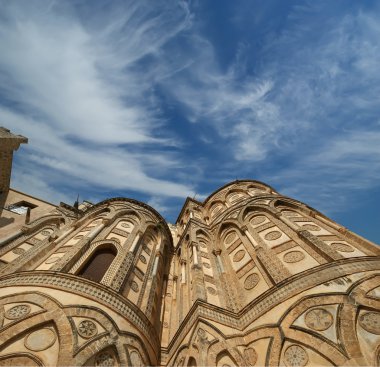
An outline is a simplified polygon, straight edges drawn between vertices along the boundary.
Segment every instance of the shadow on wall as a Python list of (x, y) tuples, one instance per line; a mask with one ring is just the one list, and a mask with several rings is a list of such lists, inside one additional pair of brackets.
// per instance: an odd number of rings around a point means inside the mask
[(6, 218), (2, 217), (1, 219), (0, 217), (0, 228), (4, 227), (14, 222), (16, 220), (13, 218)]

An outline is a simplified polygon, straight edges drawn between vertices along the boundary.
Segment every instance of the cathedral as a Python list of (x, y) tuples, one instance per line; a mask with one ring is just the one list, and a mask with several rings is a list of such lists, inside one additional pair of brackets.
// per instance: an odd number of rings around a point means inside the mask
[(55, 205), (9, 187), (13, 154), (27, 139), (0, 127), (1, 192), (0, 247), (0, 366), (7, 366), (242, 366), (380, 366), (380, 247), (336, 223), (318, 211), (294, 199), (282, 195), (269, 185), (255, 180), (236, 180), (216, 190), (202, 202), (187, 197), (175, 224), (170, 224), (153, 208), (143, 202), (123, 197), (111, 198), (95, 204), (86, 201), (73, 206), (63, 203)]

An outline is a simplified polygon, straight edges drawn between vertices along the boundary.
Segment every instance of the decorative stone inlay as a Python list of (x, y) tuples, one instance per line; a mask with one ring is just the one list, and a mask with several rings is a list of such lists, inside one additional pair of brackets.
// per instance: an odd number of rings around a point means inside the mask
[(211, 287), (207, 287), (207, 291), (212, 295), (216, 295), (217, 293), (215, 289)]
[(363, 314), (362, 314), (359, 319), (360, 326), (367, 331), (374, 334), (380, 335), (380, 313), (376, 312), (367, 312)]
[(45, 263), (47, 264), (51, 264), (56, 262), (61, 258), (57, 256), (56, 257), (52, 257), (46, 260)]
[(293, 263), (298, 262), (304, 259), (305, 258), (305, 254), (303, 252), (299, 251), (290, 251), (284, 255), (283, 260), (287, 263)]
[(281, 237), (282, 235), (282, 233), (278, 231), (272, 231), (268, 233), (263, 237), (267, 240), (271, 240), (269, 241), (275, 240)]
[(301, 227), (305, 230), (314, 231), (320, 231), (321, 229), (321, 228), (315, 225), (309, 224), (305, 224)]
[(45, 328), (38, 330), (31, 333), (25, 338), (24, 343), (25, 347), (30, 350), (33, 351), (40, 351), (45, 350), (52, 346), (56, 340), (57, 337), (55, 333), (52, 329), (48, 328)]
[(45, 230), (41, 231), (40, 233), (45, 236), (49, 236), (51, 233), (51, 231)]
[(149, 338), (156, 347), (159, 348), (158, 342), (158, 336), (156, 331), (144, 314), (140, 312), (133, 304), (117, 293), (100, 285), (90, 282), (83, 278), (67, 274), (50, 271), (34, 271), (33, 274), (17, 273), (1, 278), (0, 279), (0, 286), (6, 286), (35, 285), (49, 286), (55, 289), (59, 289), (68, 290), (69, 292), (91, 298), (105, 305), (119, 313), (139, 328), (146, 338)]
[(142, 255), (141, 254), (139, 258), (140, 260), (143, 264), (144, 264), (148, 263), (147, 262), (146, 258)]
[(304, 348), (298, 345), (290, 345), (286, 350), (284, 355), (284, 359), (286, 366), (291, 367), (301, 367), (305, 366), (308, 362), (308, 357), (307, 353)]
[(210, 264), (206, 263), (203, 263), (203, 267), (207, 268), (207, 269), (211, 268)]
[(250, 222), (253, 225), (257, 225), (263, 223), (266, 219), (266, 217), (261, 215), (260, 216), (256, 216), (251, 219)]
[(131, 281), (130, 286), (131, 288), (134, 292), (138, 292), (139, 291), (139, 287), (137, 283), (138, 282), (132, 281)]
[(353, 252), (356, 250), (353, 247), (347, 244), (335, 242), (330, 244), (330, 247), (335, 250), (341, 252)]
[(204, 329), (200, 328), (199, 328), (197, 332), (198, 336), (200, 336), (202, 338), (206, 337), (206, 333)]
[(234, 232), (230, 233), (226, 236), (224, 243), (225, 241), (225, 244), (230, 244), (237, 238), (237, 234)]
[(21, 305), (17, 305), (11, 308), (5, 313), (5, 317), (8, 319), (14, 320), (19, 319), (26, 316), (27, 315), (31, 312), (31, 309), (29, 305), (23, 304)]
[(333, 323), (333, 318), (332, 314), (328, 311), (322, 308), (316, 308), (307, 312), (305, 316), (305, 321), (306, 325), (310, 328), (318, 331), (322, 331), (328, 329)]
[(301, 216), (296, 212), (288, 210), (284, 210), (283, 212), (282, 210), (282, 214), (283, 214), (288, 217), (297, 216)]
[(244, 282), (244, 288), (248, 290), (252, 289), (259, 283), (260, 279), (259, 275), (255, 273), (254, 273), (247, 276)]
[(78, 329), (78, 334), (82, 337), (87, 339), (97, 335), (98, 332), (96, 324), (90, 320), (84, 320), (80, 322), (77, 329)]
[(244, 357), (248, 363), (249, 366), (253, 366), (256, 364), (258, 356), (256, 351), (254, 348), (250, 347), (251, 348), (246, 348), (244, 351)]
[(115, 366), (115, 360), (113, 356), (110, 353), (106, 352), (102, 352), (96, 357), (95, 362), (95, 366), (105, 367), (110, 366)]
[(14, 254), (21, 255), (25, 253), (25, 249), (24, 249), (20, 247), (13, 249), (12, 251)]
[(234, 254), (233, 259), (234, 262), (238, 262), (242, 260), (244, 257), (246, 253), (245, 250), (240, 250), (238, 251)]

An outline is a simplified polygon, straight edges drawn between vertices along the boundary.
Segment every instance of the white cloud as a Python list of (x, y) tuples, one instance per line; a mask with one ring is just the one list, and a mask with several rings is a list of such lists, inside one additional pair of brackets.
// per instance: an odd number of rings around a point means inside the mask
[[(145, 1), (112, 4), (101, 9), (95, 9), (87, 3), (89, 13), (82, 14), (68, 3), (24, 2), (1, 3), (2, 21), (0, 25), (0, 76), (3, 101), (0, 111), (0, 121), (14, 132), (29, 137), (29, 146), (23, 148), (29, 155), (16, 160), (13, 186), (26, 188), (25, 172), (29, 174), (35, 195), (52, 198), (73, 182), (82, 186), (91, 185), (98, 188), (133, 190), (146, 193), (173, 196), (184, 196), (192, 192), (190, 185), (172, 182), (173, 174), (167, 174), (169, 169), (181, 165), (180, 156), (159, 151), (164, 146), (178, 146), (178, 141), (163, 129), (165, 122), (160, 116), (159, 106), (152, 91), (155, 78), (160, 78), (161, 65), (157, 61), (147, 73), (138, 65), (146, 58), (155, 56), (167, 42), (189, 26), (190, 16), (187, 7), (181, 3), (156, 2), (155, 10)], [(49, 179), (53, 171), (61, 178), (53, 182)], [(39, 164), (39, 173), (29, 167)]]

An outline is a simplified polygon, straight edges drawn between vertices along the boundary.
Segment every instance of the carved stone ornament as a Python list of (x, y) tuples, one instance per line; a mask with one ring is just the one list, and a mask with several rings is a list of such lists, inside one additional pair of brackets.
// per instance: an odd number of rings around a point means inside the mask
[(259, 284), (260, 279), (259, 275), (255, 273), (254, 273), (247, 276), (244, 282), (244, 287), (246, 290), (250, 290), (257, 286), (258, 282)]
[(257, 225), (262, 223), (265, 222), (266, 218), (265, 216), (260, 215), (258, 216), (254, 216), (250, 221), (251, 224), (253, 225)]
[(146, 258), (142, 255), (141, 254), (139, 258), (140, 260), (143, 264), (144, 264), (148, 263), (147, 262)]
[(45, 350), (52, 346), (55, 342), (57, 337), (55, 333), (52, 329), (48, 328), (44, 328), (32, 332), (25, 338), (24, 343), (25, 347), (30, 350), (33, 351), (40, 351)]
[(48, 230), (44, 230), (40, 232), (43, 236), (49, 236), (51, 233), (52, 232)]
[(248, 366), (253, 366), (256, 364), (258, 357), (256, 350), (252, 347), (251, 347), (244, 349), (244, 354), (243, 354), (246, 361), (247, 363), (248, 361)]
[(341, 252), (353, 252), (356, 250), (353, 247), (347, 244), (335, 242), (330, 244), (330, 247), (335, 250)]
[(132, 281), (130, 284), (131, 289), (135, 292), (138, 292), (139, 291), (139, 287), (137, 283), (138, 282)]
[(217, 293), (217, 292), (214, 288), (210, 287), (207, 287), (207, 291), (212, 295), (216, 295)]
[(296, 212), (288, 210), (284, 210), (283, 212), (282, 210), (282, 214), (283, 214), (288, 217), (298, 216), (300, 215)]
[(321, 229), (321, 228), (315, 225), (310, 224), (306, 224), (301, 227), (305, 230), (314, 231), (320, 231)]
[(230, 233), (226, 236), (224, 243), (225, 241), (225, 244), (231, 244), (233, 241), (237, 239), (237, 234), (234, 232)]
[(234, 254), (233, 259), (234, 262), (238, 262), (242, 260), (244, 257), (246, 253), (244, 250), (240, 250), (238, 251)]
[(298, 262), (304, 259), (305, 257), (304, 253), (300, 251), (291, 251), (287, 253), (286, 253), (283, 258), (286, 263), (293, 263)]
[(290, 345), (286, 350), (284, 354), (284, 361), (286, 366), (289, 367), (301, 367), (305, 366), (308, 362), (308, 357), (307, 353), (304, 348), (298, 345)]
[(101, 352), (103, 353), (99, 353), (95, 359), (95, 366), (104, 367), (111, 366), (115, 366), (115, 360), (113, 356), (110, 353), (106, 352)]
[(25, 249), (24, 249), (20, 247), (13, 249), (12, 251), (14, 254), (21, 255), (25, 253)]
[(88, 339), (95, 336), (98, 332), (96, 324), (90, 320), (84, 320), (80, 322), (77, 329), (80, 336), (86, 339)]
[(53, 257), (52, 257), (46, 260), (45, 263), (47, 264), (51, 264), (56, 262), (61, 258), (57, 256)]
[(200, 328), (199, 328), (197, 332), (197, 333), (199, 337), (204, 338), (206, 337), (206, 333), (204, 329)]
[(380, 335), (380, 313), (376, 312), (366, 312), (360, 316), (359, 321), (361, 327), (370, 333)]
[(124, 223), (126, 222), (122, 223), (121, 222), (121, 226), (125, 228), (130, 228), (131, 227), (129, 223)]
[(270, 231), (272, 232), (268, 232), (264, 237), (266, 240), (270, 240), (270, 241), (279, 239), (282, 235), (282, 233), (278, 231)]
[(6, 310), (5, 317), (8, 319), (14, 320), (22, 318), (29, 314), (31, 311), (30, 305), (22, 304), (21, 305), (17, 305), (11, 308), (7, 311)]
[(318, 331), (322, 331), (328, 329), (333, 323), (333, 318), (332, 314), (328, 311), (322, 308), (316, 308), (307, 312), (305, 316), (305, 324), (310, 328)]
[(211, 268), (210, 264), (203, 262), (203, 267), (208, 269)]

